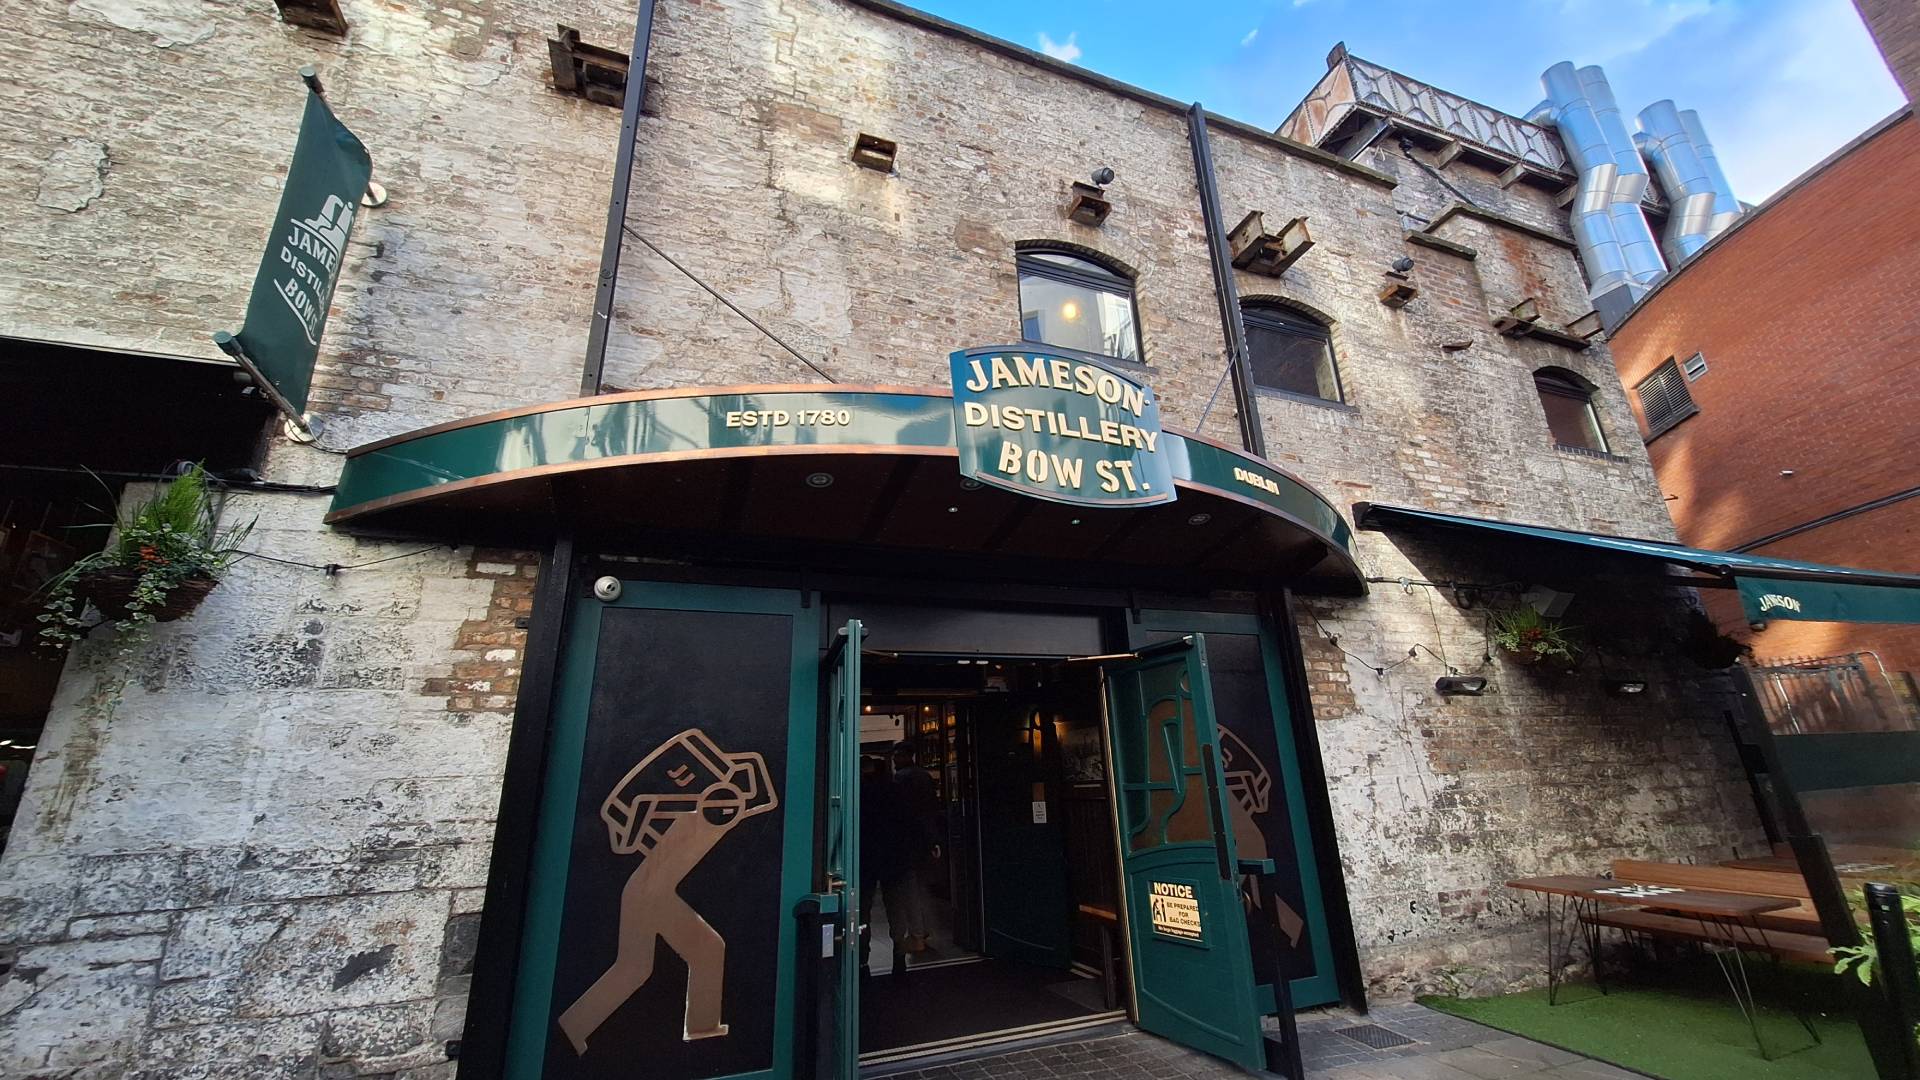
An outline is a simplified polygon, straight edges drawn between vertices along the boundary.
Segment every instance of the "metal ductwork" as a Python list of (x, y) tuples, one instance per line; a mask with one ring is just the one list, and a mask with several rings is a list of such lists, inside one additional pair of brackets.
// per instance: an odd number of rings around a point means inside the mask
[(1643, 109), (1637, 118), (1641, 133), (1634, 139), (1657, 173), (1671, 209), (1661, 247), (1670, 266), (1678, 266), (1729, 225), (1741, 212), (1703, 134), (1696, 112), (1679, 112), (1671, 100), (1662, 100)]
[(1602, 70), (1592, 66), (1578, 70), (1568, 61), (1550, 67), (1541, 77), (1547, 98), (1527, 119), (1554, 125), (1579, 178), (1571, 210), (1571, 228), (1590, 281), (1590, 294), (1605, 326), (1611, 330), (1642, 295), (1667, 272), (1640, 205), (1650, 177), (1628, 132)]
[(1669, 205), (1669, 215), (1662, 241), (1662, 251), (1670, 264), (1677, 266), (1707, 243), (1711, 236), (1716, 196), (1712, 183), (1672, 100), (1662, 100), (1646, 107), (1638, 115), (1639, 134), (1634, 141), (1658, 175)]
[(1715, 195), (1713, 222), (1709, 236), (1716, 235), (1728, 227), (1745, 211), (1734, 195), (1701, 124), (1697, 111), (1685, 110), (1678, 113), (1682, 129), (1688, 134), (1712, 184)]

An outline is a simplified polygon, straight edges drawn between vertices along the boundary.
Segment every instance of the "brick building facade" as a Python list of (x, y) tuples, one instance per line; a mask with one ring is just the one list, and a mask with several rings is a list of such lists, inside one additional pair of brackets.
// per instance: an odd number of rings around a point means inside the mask
[[(244, 560), (193, 619), (158, 629), (124, 681), (103, 633), (68, 660), (0, 875), (3, 938), (15, 951), (0, 1023), (0, 1075), (452, 1076), (449, 1042), (462, 1034), (523, 661), (535, 560), (530, 553), (330, 530), (316, 494), (235, 484), (227, 512), (260, 520), (249, 547), (292, 563)], [(552, 89), (543, 39), (563, 18), (590, 41), (622, 46), (634, 27), (631, 9), (456, 0), (407, 10), (348, 0), (344, 39), (286, 25), (261, 5), (38, 3), (0, 51), (17, 82), (63, 92), (7, 96), (0, 335), (157, 357), (216, 358), (205, 334), (238, 314), (298, 111), (296, 67), (317, 64), (339, 115), (366, 140), (392, 201), (366, 213), (344, 271), (315, 380), (324, 442), (336, 448), (577, 393), (620, 114)], [(942, 385), (951, 350), (1020, 333), (1015, 247), (1041, 240), (1098, 256), (1134, 279), (1144, 359), (1169, 425), (1238, 443), (1230, 393), (1206, 413), (1226, 364), (1184, 106), (879, 1), (660, 2), (656, 13), (627, 219), (632, 229), (847, 384)], [(1706, 858), (1761, 844), (1715, 683), (1673, 658), (1689, 596), (1579, 591), (1574, 617), (1653, 689), (1629, 704), (1604, 693), (1605, 666), (1556, 674), (1489, 656), (1486, 597), (1512, 594), (1514, 566), (1467, 546), (1363, 530), (1354, 537), (1368, 596), (1301, 598), (1297, 626), (1359, 974), (1382, 999), (1459, 981), (1491, 989), (1538, 977), (1537, 924), (1500, 882), (1517, 874), (1599, 870), (1610, 857)], [(1574, 338), (1500, 334), (1492, 322), (1528, 298), (1555, 327), (1587, 314), (1586, 285), (1550, 185), (1512, 184), (1495, 165), (1385, 141), (1348, 158), (1216, 117), (1210, 129), (1225, 214), (1308, 219), (1315, 247), (1278, 278), (1239, 272), (1242, 300), (1270, 299), (1328, 326), (1345, 400), (1257, 393), (1268, 457), (1341, 507), (1368, 500), (1658, 539), (1673, 530), (1607, 348)], [(645, 247), (625, 244), (601, 391), (815, 381), (806, 368)], [(1586, 380), (1608, 452), (1557, 447), (1532, 379), (1546, 367)], [(330, 485), (342, 459), (271, 437), (259, 467), (271, 482)], [(1064, 216), (1069, 184), (1110, 165), (1112, 216), (1095, 228)], [(859, 168), (847, 153), (862, 132), (899, 145), (892, 173)], [(1494, 678), (1487, 697), (1442, 698), (1433, 682), (1455, 667)], [(1403, 256), (1418, 295), (1398, 308), (1380, 298)], [(1437, 582), (1481, 585), (1477, 601)]]
[[(1623, 384), (1637, 388), (1665, 364), (1702, 356), (1706, 371), (1683, 385), (1697, 411), (1653, 437), (1647, 446), (1682, 542), (1695, 546), (1835, 564), (1920, 570), (1920, 501), (1912, 498), (1920, 457), (1911, 440), (1911, 412), (1920, 389), (1912, 368), (1920, 340), (1920, 301), (1905, 284), (1904, 255), (1920, 237), (1920, 211), (1888, 194), (1915, 180), (1920, 130), (1909, 107), (1870, 130), (1770, 200), (1652, 292), (1609, 342)], [(1708, 606), (1724, 630), (1749, 642), (1761, 661), (1872, 652), (1894, 676), (1920, 670), (1920, 631), (1910, 626), (1778, 621), (1750, 630), (1736, 600), (1708, 595)], [(1634, 403), (1645, 426), (1645, 395)]]

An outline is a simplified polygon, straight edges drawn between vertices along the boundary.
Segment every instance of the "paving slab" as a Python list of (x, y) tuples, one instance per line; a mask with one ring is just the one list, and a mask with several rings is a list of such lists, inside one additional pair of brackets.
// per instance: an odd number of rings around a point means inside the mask
[[(1363, 1016), (1335, 1009), (1301, 1016), (1298, 1025), (1303, 1064), (1311, 1080), (1644, 1080), (1635, 1073), (1413, 1004), (1379, 1007)], [(1026, 1047), (958, 1062), (948, 1061), (913, 1070), (885, 1073), (889, 1080), (1245, 1080), (1252, 1075), (1236, 1066), (1135, 1029), (1073, 1041)], [(1376, 1048), (1340, 1031), (1369, 1023), (1413, 1041), (1404, 1046)]]

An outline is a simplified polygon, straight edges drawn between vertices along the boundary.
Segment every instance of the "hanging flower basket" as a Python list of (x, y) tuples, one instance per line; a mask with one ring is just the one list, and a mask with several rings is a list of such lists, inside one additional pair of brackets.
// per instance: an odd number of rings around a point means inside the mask
[(1576, 661), (1580, 651), (1570, 636), (1569, 629), (1556, 620), (1541, 617), (1532, 607), (1524, 606), (1493, 613), (1490, 618), (1490, 638), (1514, 663), (1524, 666), (1554, 666), (1569, 669)]
[(197, 464), (135, 504), (115, 508), (116, 533), (102, 550), (81, 559), (50, 584), (41, 619), (41, 639), (56, 648), (76, 642), (92, 627), (84, 617), (90, 605), (104, 622), (120, 628), (123, 659), (141, 643), (147, 625), (178, 620), (194, 613), (229, 567), (244, 554), (239, 548), (253, 524), (219, 525), (219, 506), (204, 470)]
[[(75, 594), (85, 599), (107, 620), (117, 622), (127, 620), (135, 614), (136, 594), (144, 571), (133, 567), (111, 567), (87, 571), (77, 576), (73, 587)], [(190, 616), (215, 588), (219, 581), (210, 576), (194, 576), (182, 580), (166, 591), (165, 601), (145, 611), (153, 622), (171, 622)]]

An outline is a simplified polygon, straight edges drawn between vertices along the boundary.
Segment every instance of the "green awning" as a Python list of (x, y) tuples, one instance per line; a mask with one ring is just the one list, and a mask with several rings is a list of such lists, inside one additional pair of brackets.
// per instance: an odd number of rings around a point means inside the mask
[[(1513, 523), (1409, 508), (1362, 503), (1355, 505), (1355, 522), (1362, 528), (1416, 527), (1511, 538), (1614, 556), (1615, 564), (1636, 568), (1672, 584), (1737, 588), (1749, 621), (1773, 620), (1920, 623), (1920, 576), (1686, 547), (1673, 543)], [(1705, 578), (1675, 577), (1675, 568), (1707, 574)]]

